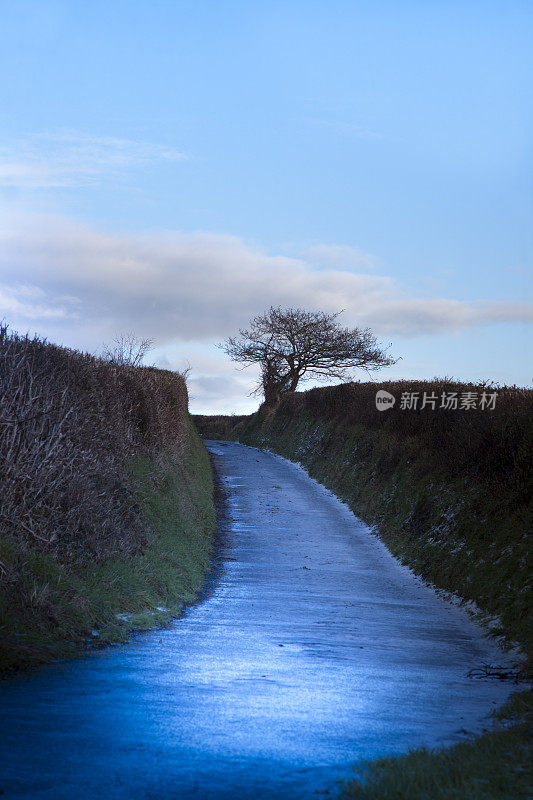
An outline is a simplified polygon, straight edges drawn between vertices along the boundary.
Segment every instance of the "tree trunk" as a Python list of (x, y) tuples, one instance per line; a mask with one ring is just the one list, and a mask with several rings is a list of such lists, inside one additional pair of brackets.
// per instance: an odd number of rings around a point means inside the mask
[(264, 386), (264, 392), (265, 404), (270, 408), (275, 407), (279, 404), (281, 395), (279, 386), (272, 383)]

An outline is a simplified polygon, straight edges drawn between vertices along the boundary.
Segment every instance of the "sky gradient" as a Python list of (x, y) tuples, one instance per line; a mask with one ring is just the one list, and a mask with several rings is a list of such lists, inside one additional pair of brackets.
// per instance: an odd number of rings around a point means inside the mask
[(531, 321), (533, 114), (533, 5), (529, 2), (301, 1), (181, 2), (0, 0), (0, 314), (18, 331), (35, 331), (61, 344), (95, 351), (119, 333), (129, 331), (156, 339), (152, 361), (179, 370), (190, 363), (191, 408), (200, 413), (253, 410), (258, 401), (247, 397), (254, 374), (237, 371), (214, 346), (273, 303), (344, 312), (345, 324), (369, 325), (402, 361), (382, 374), (383, 378), (448, 376), (531, 385), (533, 368), (526, 355)]

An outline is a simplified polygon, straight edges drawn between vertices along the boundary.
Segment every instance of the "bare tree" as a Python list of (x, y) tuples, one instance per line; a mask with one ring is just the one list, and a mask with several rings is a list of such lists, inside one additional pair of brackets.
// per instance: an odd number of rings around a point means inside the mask
[(219, 346), (233, 360), (247, 366), (258, 363), (261, 368), (261, 382), (256, 389), (256, 393), (263, 392), (267, 405), (275, 405), (283, 393), (297, 390), (298, 382), (316, 378), (336, 378), (349, 381), (353, 369), (358, 368), (373, 371), (397, 363), (379, 345), (369, 328), (343, 328), (336, 321), (341, 312), (331, 314), (301, 309), (284, 309), (271, 307), (267, 313), (254, 317), (248, 329), (241, 329), (238, 336), (229, 338)]
[(150, 338), (141, 339), (132, 333), (126, 333), (115, 337), (110, 345), (104, 345), (102, 352), (102, 357), (106, 360), (117, 365), (140, 366), (144, 358), (153, 348), (154, 344), (154, 340)]

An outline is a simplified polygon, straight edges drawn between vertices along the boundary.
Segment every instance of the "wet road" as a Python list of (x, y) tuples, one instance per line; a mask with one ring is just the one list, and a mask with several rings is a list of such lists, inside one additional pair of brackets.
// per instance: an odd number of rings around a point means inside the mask
[(511, 692), (500, 683), (467, 679), (467, 670), (485, 663), (505, 663), (505, 659), (460, 609), (446, 603), (399, 565), (346, 507), (294, 465), (274, 455), (232, 443), (213, 442), (209, 444), (229, 498), (226, 518), (221, 521), (221, 565), (204, 600), (166, 628), (138, 636), (130, 645), (98, 651), (71, 662), (62, 662), (0, 683), (0, 788), (5, 798), (141, 800), (226, 800), (318, 797), (348, 773), (354, 759), (404, 751), (410, 746), (448, 744), (487, 725), (486, 715)]

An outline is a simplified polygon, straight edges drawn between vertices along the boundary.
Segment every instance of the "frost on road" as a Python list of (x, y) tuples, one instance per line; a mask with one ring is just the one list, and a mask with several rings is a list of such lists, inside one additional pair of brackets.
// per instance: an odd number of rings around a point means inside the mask
[(6, 798), (87, 798), (235, 800), (242, 798), (311, 798), (349, 775), (354, 760), (405, 751), (411, 746), (450, 744), (489, 725), (487, 714), (508, 697), (509, 686), (466, 677), (471, 669), (487, 663), (505, 663), (505, 658), (460, 609), (444, 602), (394, 560), (375, 536), (340, 502), (296, 466), (272, 454), (233, 443), (210, 442), (209, 446), (228, 498), (221, 524), (219, 565), (202, 600), (165, 629), (137, 636), (131, 644), (90, 654), (73, 662), (58, 663), (0, 684), (0, 788)]

